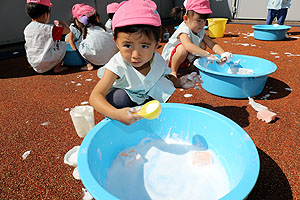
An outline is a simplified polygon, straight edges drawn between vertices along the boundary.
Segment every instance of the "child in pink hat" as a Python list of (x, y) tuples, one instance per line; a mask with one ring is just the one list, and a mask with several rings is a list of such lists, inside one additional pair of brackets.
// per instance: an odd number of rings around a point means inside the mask
[[(85, 70), (93, 70), (95, 66), (100, 66), (106, 64), (110, 59), (118, 50), (117, 46), (114, 42), (111, 34), (107, 33), (104, 25), (100, 22), (98, 14), (95, 9), (91, 6), (83, 4), (75, 4), (72, 9), (73, 21), (71, 31), (66, 40), (74, 50), (78, 49), (79, 54), (85, 59), (86, 66), (84, 66), (80, 69)], [(74, 41), (77, 41), (77, 45), (76, 47)]]
[(98, 70), (98, 75), (101, 79), (92, 91), (90, 98), (90, 104), (99, 112), (106, 116), (128, 125), (133, 123), (142, 118), (140, 115), (135, 114), (139, 108), (131, 108), (145, 103), (154, 99), (163, 102), (167, 102), (170, 97), (175, 90), (174, 86), (181, 87), (180, 81), (173, 77), (167, 77), (171, 71), (160, 54), (155, 51), (159, 45), (161, 29), (161, 20), (156, 8), (156, 4), (150, 0), (130, 0), (121, 2), (112, 20), (113, 33), (114, 39), (119, 50), (110, 60), (106, 65)]
[[(209, 16), (212, 12), (210, 8), (210, 4), (209, 0), (187, 0), (184, 2), (185, 8), (175, 7), (170, 14), (174, 17), (178, 15), (178, 13), (184, 13), (183, 18), (184, 21), (180, 24), (178, 28), (173, 34), (170, 38), (168, 43), (163, 48), (162, 55), (172, 70), (171, 74), (177, 77), (178, 72), (180, 76), (188, 71), (199, 71), (191, 63), (198, 57), (207, 57), (208, 60), (216, 60), (221, 65), (232, 60), (232, 54), (224, 51), (222, 47), (207, 36), (205, 30), (203, 29)], [(221, 56), (221, 59), (215, 56), (210, 54), (206, 49), (207, 46), (216, 53)]]
[(107, 8), (107, 13), (108, 19), (106, 23), (105, 24), (105, 28), (106, 26), (107, 32), (113, 33), (112, 32), (112, 19), (117, 9), (119, 4), (115, 2), (113, 3), (111, 3), (107, 5), (106, 10)]
[(51, 10), (52, 4), (49, 0), (27, 0), (26, 9), (27, 14), (32, 19), (30, 23), (25, 27), (24, 31), (25, 43), (25, 47), (27, 59), (29, 63), (36, 72), (40, 73), (44, 73), (52, 70), (55, 73), (59, 73), (67, 68), (61, 65), (66, 52), (66, 45), (64, 41), (60, 41), (62, 34), (67, 34), (69, 31), (68, 25), (63, 21), (56, 21), (56, 26), (48, 24), (50, 19)]
[(81, 59), (85, 66), (81, 67), (81, 70), (93, 70), (94, 68), (92, 64), (87, 61), (80, 53), (78, 50), (79, 45), (81, 41), (82, 33), (82, 28), (85, 26), (79, 20), (81, 14), (79, 12), (80, 8), (86, 5), (82, 3), (80, 4), (75, 4), (72, 8), (72, 18), (70, 21), (71, 23), (69, 27), (70, 29), (70, 33), (66, 35), (65, 39), (72, 49), (76, 51), (78, 55)]

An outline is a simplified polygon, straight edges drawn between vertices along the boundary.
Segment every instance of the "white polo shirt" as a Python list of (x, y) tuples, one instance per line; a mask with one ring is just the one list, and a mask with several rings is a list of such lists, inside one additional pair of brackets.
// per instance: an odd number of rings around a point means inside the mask
[(107, 32), (112, 34), (113, 33), (112, 28), (112, 20), (110, 19), (109, 18), (105, 24), (106, 30)]
[(273, 9), (277, 10), (285, 8), (290, 8), (291, 4), (291, 0), (269, 0), (267, 8), (269, 9)]
[[(164, 46), (164, 48), (162, 52), (162, 56), (168, 64), (170, 61), (170, 59), (171, 53), (176, 46), (181, 43), (181, 40), (179, 39), (179, 35), (183, 33), (187, 34), (193, 44), (200, 46), (201, 43), (206, 33), (204, 29), (202, 29), (199, 33), (195, 34), (194, 34), (190, 28), (186, 26), (185, 22), (183, 21), (179, 26), (178, 28), (173, 34), (170, 38), (168, 43)], [(188, 58), (191, 62), (194, 57), (192, 54), (191, 54), (190, 55), (189, 53)]]
[(151, 64), (151, 69), (147, 75), (145, 76), (138, 71), (130, 64), (124, 61), (119, 51), (106, 65), (102, 67), (98, 70), (98, 75), (100, 79), (103, 75), (105, 70), (109, 70), (116, 74), (119, 78), (113, 83), (113, 88), (119, 88), (124, 89), (132, 100), (138, 104), (141, 104), (150, 97), (157, 100), (161, 102), (166, 102), (170, 97), (175, 90), (174, 84), (163, 75), (170, 74), (171, 70), (167, 65), (164, 60), (159, 53), (155, 52), (153, 60)]
[(65, 55), (66, 51), (66, 43), (63, 41), (54, 41), (52, 35), (52, 30), (54, 25), (40, 23), (38, 22), (31, 22), (25, 27), (24, 32), (25, 42), (25, 47), (27, 59), (29, 63), (33, 68), (36, 72), (41, 73), (48, 71), (57, 65), (61, 61), (62, 61)]
[(98, 26), (92, 26), (87, 29), (87, 34), (86, 38), (82, 40), (79, 46), (79, 50), (80, 54), (90, 62), (96, 65), (103, 65), (107, 63), (113, 56), (114, 54), (118, 52), (118, 48), (113, 40), (113, 36), (100, 27)]

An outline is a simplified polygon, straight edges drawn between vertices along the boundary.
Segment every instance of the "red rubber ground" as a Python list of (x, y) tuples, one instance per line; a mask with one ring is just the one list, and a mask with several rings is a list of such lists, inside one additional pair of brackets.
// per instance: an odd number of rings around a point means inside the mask
[[(80, 145), (82, 140), (77, 136), (68, 111), (64, 111), (88, 100), (91, 91), (97, 82), (96, 70), (90, 71), (80, 71), (77, 66), (59, 75), (39, 75), (29, 68), (25, 57), (16, 58), (0, 61), (0, 116), (0, 162), (0, 199), (81, 199), (83, 195), (81, 181), (75, 180), (72, 175), (73, 168), (63, 163), (63, 158), (66, 152), (76, 145)], [(269, 77), (263, 93), (254, 99), (278, 114), (278, 118), (274, 123), (268, 124), (257, 119), (256, 112), (248, 104), (248, 100), (227, 99), (210, 94), (203, 90), (189, 89), (184, 91), (176, 90), (169, 102), (181, 103), (204, 107), (220, 113), (230, 118), (242, 127), (250, 136), (256, 145), (259, 153), (261, 164), (260, 174), (256, 185), (247, 198), (251, 200), (266, 199), (280, 199), (284, 200), (295, 199), (300, 199), (300, 150), (299, 146), (300, 122), (300, 89), (300, 27), (293, 27), (288, 31), (289, 39), (282, 41), (265, 41), (255, 40), (253, 36), (245, 36), (253, 31), (251, 25), (227, 24), (224, 37), (215, 39), (224, 49), (233, 53), (255, 56), (267, 59), (275, 63), (278, 67), (277, 71)], [(96, 123), (103, 119), (102, 115), (95, 113)], [(30, 150), (30, 154), (24, 161), (22, 157), (23, 153)], [(185, 93), (193, 94), (193, 98), (184, 98)], [(270, 97), (266, 101), (260, 98), (269, 93)], [(291, 87), (291, 91), (285, 89)], [(45, 121), (47, 125), (42, 125)], [(161, 52), (162, 48), (157, 51)]]

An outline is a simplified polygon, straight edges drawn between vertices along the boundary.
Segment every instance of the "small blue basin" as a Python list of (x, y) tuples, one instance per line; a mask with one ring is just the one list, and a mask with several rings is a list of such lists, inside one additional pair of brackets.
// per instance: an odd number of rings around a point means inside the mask
[(255, 25), (251, 27), (254, 28), (254, 38), (260, 40), (275, 41), (279, 40), (283, 40), (287, 37), (286, 36), (287, 31), (292, 27), (284, 25), (279, 25), (275, 24), (273, 25)]
[[(197, 59), (193, 64), (199, 69), (202, 82), (203, 80), (202, 86), (206, 91), (215, 95), (228, 98), (234, 98), (241, 99), (256, 96), (260, 94), (263, 90), (265, 86), (268, 76), (273, 73), (277, 70), (277, 66), (272, 62), (268, 60), (261, 58), (252, 56), (233, 54), (233, 60), (229, 63), (227, 63), (223, 66), (218, 65), (216, 62), (211, 63), (204, 58)], [(249, 70), (254, 72), (251, 74), (236, 74), (228, 73), (231, 68)]]

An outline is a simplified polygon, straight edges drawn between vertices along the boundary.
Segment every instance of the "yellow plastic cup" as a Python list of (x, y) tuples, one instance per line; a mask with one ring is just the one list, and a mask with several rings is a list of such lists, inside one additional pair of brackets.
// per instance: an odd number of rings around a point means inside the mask
[(144, 118), (149, 119), (151, 120), (156, 118), (160, 115), (161, 111), (161, 107), (160, 102), (156, 100), (151, 100), (153, 101), (150, 101), (143, 105), (140, 111), (135, 114), (137, 114), (143, 117)]
[(209, 33), (209, 37), (215, 38), (219, 38), (224, 36), (225, 28), (226, 28), (226, 24), (228, 20), (229, 19), (223, 18), (209, 18), (208, 21), (208, 27)]

